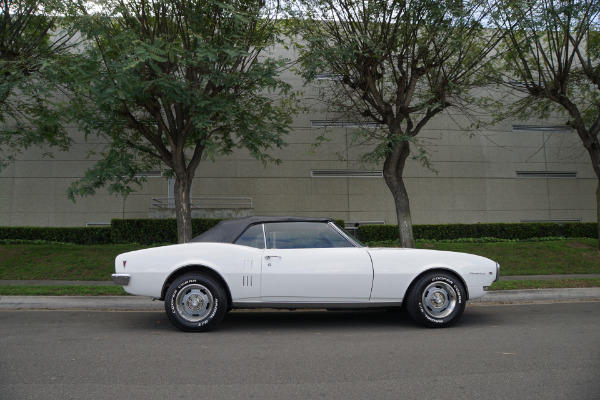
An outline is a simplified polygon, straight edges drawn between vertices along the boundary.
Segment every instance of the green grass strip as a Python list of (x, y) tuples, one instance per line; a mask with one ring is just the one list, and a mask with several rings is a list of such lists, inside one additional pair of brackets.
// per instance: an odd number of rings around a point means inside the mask
[(39, 245), (25, 244), (0, 246), (0, 279), (9, 280), (82, 280), (102, 281), (109, 280), (114, 270), (114, 258), (121, 253), (139, 249), (140, 245), (95, 245), (43, 244)]
[(121, 286), (91, 286), (69, 285), (34, 285), (30, 286), (16, 285), (0, 285), (0, 295), (3, 296), (117, 296), (128, 295)]
[(500, 263), (501, 267), (501, 275), (505, 276), (518, 275), (546, 275), (569, 274), (583, 274), (600, 273), (600, 253), (597, 248), (597, 239), (576, 239), (570, 240), (531, 242), (464, 243), (422, 243), (417, 246), (424, 249), (442, 250), (475, 254), (489, 258)]
[[(484, 256), (500, 263), (502, 276), (525, 275), (600, 274), (600, 252), (597, 247), (598, 243), (597, 239), (566, 239), (562, 240), (531, 242), (496, 242), (486, 243), (460, 242), (450, 243), (434, 242), (418, 243), (418, 248), (470, 253)], [(11, 245), (0, 245), (0, 280), (53, 280), (106, 281), (114, 271), (114, 258), (120, 253), (143, 248), (138, 245), (98, 245), (88, 246), (84, 245), (30, 244), (15, 244)]]
[(600, 287), (600, 279), (596, 278), (582, 278), (580, 279), (567, 279), (545, 280), (526, 280), (504, 281), (494, 282), (489, 290), (508, 290), (531, 289), (569, 288), (579, 288)]

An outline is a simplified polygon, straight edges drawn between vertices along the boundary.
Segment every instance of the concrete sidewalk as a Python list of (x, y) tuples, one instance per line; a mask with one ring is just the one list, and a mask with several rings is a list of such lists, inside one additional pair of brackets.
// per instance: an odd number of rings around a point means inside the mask
[(137, 296), (0, 296), (0, 310), (86, 310), (145, 311), (164, 310), (164, 303), (161, 301), (154, 301), (150, 298)]

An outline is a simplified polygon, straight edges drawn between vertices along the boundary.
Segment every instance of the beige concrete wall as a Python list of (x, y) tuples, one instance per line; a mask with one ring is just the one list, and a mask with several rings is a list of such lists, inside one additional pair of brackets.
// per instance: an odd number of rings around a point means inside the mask
[[(405, 175), (414, 224), (445, 223), (513, 222), (529, 220), (570, 220), (595, 221), (595, 193), (597, 181), (587, 155), (574, 132), (545, 133), (541, 132), (513, 131), (512, 124), (549, 125), (564, 125), (565, 119), (559, 116), (545, 121), (506, 121), (500, 125), (467, 134), (458, 122), (465, 118), (459, 115), (444, 115), (431, 122), (419, 136), (419, 143), (428, 150), (435, 172), (426, 169), (413, 160), (408, 162)], [(292, 133), (286, 139), (289, 144), (285, 149), (272, 151), (272, 155), (283, 160), (280, 165), (265, 165), (251, 158), (246, 151), (240, 150), (229, 156), (201, 162), (193, 188), (193, 197), (206, 196), (252, 197), (255, 214), (274, 215), (328, 216), (354, 222), (369, 221), (395, 222), (394, 204), (383, 178), (311, 178), (311, 169), (381, 169), (376, 165), (362, 165), (358, 159), (365, 149), (350, 145), (353, 128), (311, 128), (311, 120), (331, 120), (336, 116), (314, 112), (295, 117)], [(67, 199), (66, 191), (72, 181), (81, 177), (94, 160), (86, 158), (89, 150), (101, 150), (102, 143), (85, 142), (81, 134), (72, 129), (76, 144), (69, 153), (55, 153), (53, 158), (43, 158), (44, 150), (29, 150), (0, 174), (0, 226), (83, 226), (87, 223), (109, 222), (113, 218), (148, 218), (152, 197), (167, 197), (167, 178), (149, 178), (142, 189), (124, 199), (101, 190), (93, 197), (78, 198), (76, 204)], [(576, 171), (577, 178), (518, 178), (516, 171)], [(300, 79), (289, 72), (286, 79), (302, 90)], [(329, 140), (318, 147), (313, 146), (315, 138), (324, 134)]]

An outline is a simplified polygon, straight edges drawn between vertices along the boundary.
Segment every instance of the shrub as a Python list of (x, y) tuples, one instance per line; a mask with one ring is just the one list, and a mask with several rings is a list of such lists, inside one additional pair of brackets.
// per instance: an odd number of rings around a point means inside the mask
[(0, 227), (0, 239), (5, 240), (15, 240), (36, 241), (55, 242), (79, 244), (85, 245), (90, 244), (108, 244), (112, 243), (110, 227)]
[(434, 240), (442, 240), (464, 238), (472, 238), (491, 237), (503, 239), (524, 239), (538, 237), (542, 237), (559, 236), (559, 225), (555, 223), (484, 223), (482, 224), (458, 224), (436, 225), (417, 225), (414, 230), (415, 238), (419, 239)]
[(564, 223), (562, 226), (562, 230), (563, 236), (568, 237), (577, 237), (594, 238), (598, 238), (598, 223)]
[[(112, 239), (114, 243), (137, 243), (147, 245), (166, 243), (178, 243), (177, 230), (177, 224), (175, 219), (114, 219), (111, 221), (112, 231)], [(194, 218), (192, 221), (192, 228), (193, 236), (196, 236), (215, 226), (221, 219), (200, 219)]]
[[(137, 243), (147, 245), (170, 243), (177, 243), (177, 228), (175, 219), (113, 219), (110, 227), (0, 227), (0, 240), (6, 243), (18, 241), (35, 242), (50, 242), (69, 243), (85, 245), (98, 244), (111, 244), (115, 243), (122, 244)], [(218, 223), (221, 219), (192, 219), (192, 226), (193, 236), (198, 235), (211, 228)]]
[[(176, 219), (113, 219), (110, 227), (0, 227), (0, 240), (5, 241), (55, 242), (81, 244), (106, 244), (117, 243), (122, 244), (137, 243), (147, 245), (167, 243), (177, 243)], [(562, 225), (555, 223), (484, 223), (475, 224), (414, 225), (413, 229), (416, 240), (451, 240), (469, 238), (492, 238), (517, 240), (558, 236), (598, 238), (597, 223), (566, 223)], [(398, 237), (397, 225), (364, 225), (358, 227), (358, 238), (364, 242), (396, 241)], [(193, 236), (197, 236), (216, 225), (221, 219), (196, 219), (192, 220)], [(335, 220), (337, 226), (344, 227), (344, 220)]]
[[(552, 237), (559, 236), (560, 225), (556, 223), (484, 223), (480, 224), (451, 224), (429, 225), (414, 225), (413, 230), (415, 239), (427, 240), (450, 240), (464, 238), (479, 238), (490, 237), (504, 239), (526, 239), (538, 237)], [(397, 225), (365, 225), (358, 228), (358, 238), (364, 242), (373, 242), (391, 240), (396, 240), (398, 237), (398, 232)]]
[(357, 238), (364, 242), (376, 242), (394, 240), (398, 240), (398, 230), (397, 225), (360, 225), (357, 230)]

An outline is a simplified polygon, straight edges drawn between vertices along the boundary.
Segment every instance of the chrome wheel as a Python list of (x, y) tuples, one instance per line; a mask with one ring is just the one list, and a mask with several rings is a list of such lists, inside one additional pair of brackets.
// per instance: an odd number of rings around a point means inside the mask
[(441, 281), (437, 281), (429, 284), (422, 293), (422, 302), (425, 312), (430, 316), (437, 319), (444, 318), (451, 314), (454, 310), (456, 306), (458, 296), (454, 288), (448, 283)]
[(212, 293), (204, 286), (199, 284), (191, 284), (181, 289), (177, 295), (175, 301), (177, 312), (181, 317), (187, 321), (194, 323), (201, 321), (210, 315), (214, 307), (214, 301)]

